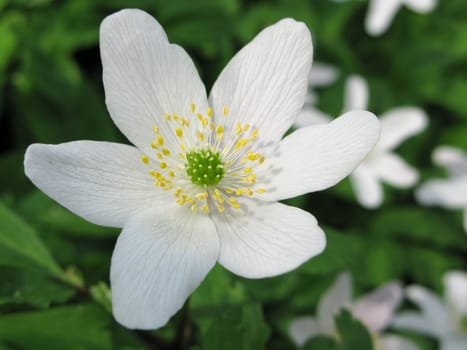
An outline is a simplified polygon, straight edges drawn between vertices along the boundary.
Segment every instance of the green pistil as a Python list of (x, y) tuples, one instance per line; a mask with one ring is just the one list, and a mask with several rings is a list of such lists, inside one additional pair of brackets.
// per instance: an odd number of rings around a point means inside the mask
[(187, 161), (185, 165), (186, 171), (192, 182), (197, 185), (204, 186), (213, 186), (218, 184), (224, 176), (224, 168), (219, 152), (213, 152), (210, 150), (200, 150), (198, 151), (187, 152), (186, 157)]

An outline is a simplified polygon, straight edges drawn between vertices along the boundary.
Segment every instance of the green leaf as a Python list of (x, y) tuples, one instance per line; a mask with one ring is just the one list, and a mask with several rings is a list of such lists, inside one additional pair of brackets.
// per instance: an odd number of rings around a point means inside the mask
[(335, 317), (336, 326), (340, 336), (341, 342), (339, 348), (342, 350), (372, 350), (373, 346), (372, 339), (368, 331), (364, 325), (359, 321), (353, 318), (351, 314), (348, 310), (343, 310)]
[(334, 339), (328, 337), (322, 336), (316, 336), (307, 341), (304, 345), (302, 349), (305, 350), (339, 350), (339, 348)]
[(34, 350), (41, 349), (54, 350), (111, 349), (111, 337), (108, 328), (112, 321), (111, 316), (99, 306), (91, 304), (76, 305), (56, 308), (46, 311), (26, 312), (0, 316), (0, 341), (25, 350)]
[(216, 315), (216, 319), (202, 336), (202, 346), (204, 350), (216, 350), (220, 349), (227, 350), (258, 350), (265, 349), (266, 344), (270, 331), (264, 320), (260, 305), (254, 304), (235, 308), (219, 309), (220, 314)]
[(0, 284), (0, 304), (22, 304), (29, 305), (40, 308), (47, 308), (53, 303), (62, 303), (70, 299), (75, 293), (75, 289), (45, 274), (12, 268), (0, 267), (0, 274), (2, 277), (2, 284)]
[(40, 239), (37, 233), (26, 223), (0, 202), (0, 266), (20, 267), (32, 270), (43, 269), (53, 274), (57, 275), (61, 275), (61, 270), (54, 260), (45, 246)]

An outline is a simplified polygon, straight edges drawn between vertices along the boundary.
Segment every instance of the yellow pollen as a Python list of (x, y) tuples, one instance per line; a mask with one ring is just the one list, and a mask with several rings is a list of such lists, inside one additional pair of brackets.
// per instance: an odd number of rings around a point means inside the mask
[(151, 148), (156, 149), (157, 148), (157, 144), (154, 140), (152, 143), (151, 141)]
[(148, 164), (149, 162), (149, 158), (145, 155), (144, 154), (141, 158), (141, 159), (144, 164)]
[(209, 207), (207, 203), (205, 203), (201, 208), (202, 211), (207, 214), (210, 212)]
[(158, 135), (157, 139), (156, 140), (157, 144), (161, 146), (164, 144), (164, 140), (162, 136)]
[(218, 135), (223, 133), (224, 129), (225, 128), (221, 125), (218, 125), (216, 128), (216, 134), (218, 134)]
[(266, 190), (264, 188), (260, 188), (255, 191), (259, 194), (265, 193)]
[(252, 168), (251, 167), (247, 167), (243, 169), (244, 173), (247, 173), (245, 174), (250, 173), (252, 172)]
[(183, 136), (183, 132), (181, 128), (176, 128), (175, 131), (177, 136), (181, 138)]
[(173, 117), (174, 120), (177, 121), (178, 121), (179, 118), (177, 114), (174, 114)]
[(167, 163), (165, 162), (160, 162), (160, 166), (162, 169), (166, 169), (167, 167)]
[(213, 113), (212, 107), (211, 109), (210, 106), (207, 110), (207, 115), (210, 117), (212, 117)]
[(195, 104), (193, 102), (190, 107), (191, 107), (191, 111), (194, 112), (195, 112), (196, 108)]
[(164, 148), (163, 150), (162, 148), (162, 152), (165, 156), (169, 156), (170, 155), (170, 151), (166, 148)]

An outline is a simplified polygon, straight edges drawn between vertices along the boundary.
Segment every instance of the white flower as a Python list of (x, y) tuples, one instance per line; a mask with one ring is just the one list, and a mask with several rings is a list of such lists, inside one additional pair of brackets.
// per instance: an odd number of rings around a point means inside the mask
[(365, 21), (365, 26), (367, 33), (373, 36), (378, 36), (383, 34), (389, 27), (399, 9), (404, 5), (413, 11), (423, 14), (431, 12), (437, 4), (437, 0), (370, 0), (368, 10)]
[(395, 335), (384, 335), (380, 333), (390, 324), (394, 311), (399, 305), (402, 299), (402, 289), (399, 282), (390, 282), (353, 302), (352, 299), (352, 282), (350, 273), (341, 273), (331, 287), (321, 299), (318, 305), (316, 318), (308, 317), (303, 317), (292, 321), (289, 330), (290, 335), (296, 344), (300, 346), (304, 345), (307, 340), (318, 335), (323, 335), (336, 337), (337, 333), (334, 318), (343, 308), (349, 309), (355, 318), (361, 321), (368, 329), (371, 333), (374, 341), (375, 350), (415, 350), (419, 349), (413, 343), (402, 337)]
[(106, 18), (101, 25), (100, 42), (106, 103), (113, 121), (136, 147), (104, 142), (80, 141), (54, 145), (35, 144), (29, 147), (25, 156), (25, 172), (37, 187), (75, 213), (96, 224), (123, 228), (112, 257), (110, 278), (112, 291), (113, 312), (118, 322), (130, 328), (152, 329), (163, 326), (201, 282), (217, 261), (232, 272), (244, 277), (259, 278), (277, 275), (293, 269), (324, 249), (325, 237), (315, 218), (307, 212), (276, 201), (332, 186), (351, 172), (375, 144), (379, 133), (379, 122), (372, 113), (361, 111), (348, 113), (328, 125), (302, 129), (280, 140), (303, 105), (312, 57), (312, 45), (309, 31), (304, 24), (287, 18), (264, 30), (232, 59), (213, 86), (209, 99), (193, 63), (182, 48), (169, 42), (163, 29), (155, 19), (141, 10), (123, 10)]
[(465, 322), (467, 318), (467, 273), (459, 271), (449, 271), (444, 276), (444, 288), (445, 300), (444, 302), (437, 296), (425, 288), (416, 285), (408, 287), (406, 291), (407, 298), (420, 308), (421, 313), (411, 311), (403, 312), (395, 317), (392, 324), (396, 327), (402, 330), (410, 330), (434, 337), (440, 341), (440, 350), (456, 350), (467, 349), (467, 331)]
[[(414, 185), (418, 180), (418, 171), (409, 165), (400, 157), (392, 151), (409, 137), (422, 131), (427, 126), (427, 116), (420, 108), (407, 106), (393, 109), (381, 115), (381, 133), (380, 138), (373, 150), (353, 173), (350, 178), (359, 203), (366, 208), (376, 208), (382, 204), (384, 195), (382, 181), (398, 188), (408, 188)], [(368, 87), (366, 82), (361, 76), (353, 75), (346, 80), (343, 112), (354, 110), (367, 109), (368, 105)], [(333, 118), (315, 109), (307, 109), (306, 115), (301, 114), (301, 119), (294, 122), (295, 127), (328, 123)]]
[(448, 208), (457, 209), (455, 208), (464, 209), (464, 219), (463, 223), (465, 232), (467, 233), (467, 156), (464, 151), (450, 146), (441, 146), (436, 149), (433, 154), (433, 160), (435, 164), (447, 168), (450, 178), (444, 179), (430, 180), (419, 187), (416, 192), (416, 197), (419, 202), (426, 205), (439, 205)]

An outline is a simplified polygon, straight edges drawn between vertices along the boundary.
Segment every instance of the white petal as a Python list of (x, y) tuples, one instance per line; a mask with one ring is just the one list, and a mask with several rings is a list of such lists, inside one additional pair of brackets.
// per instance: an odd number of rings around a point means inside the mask
[(438, 337), (440, 334), (437, 328), (437, 326), (432, 320), (417, 312), (403, 312), (394, 317), (391, 323), (392, 326), (398, 329), (406, 331), (413, 331), (434, 337)]
[(418, 188), (416, 192), (416, 197), (419, 202), (426, 205), (438, 205), (449, 208), (464, 208), (467, 203), (467, 176), (444, 180), (432, 180), (425, 183)]
[(370, 166), (375, 174), (377, 176), (387, 183), (398, 188), (407, 188), (413, 186), (418, 181), (419, 175), (417, 170), (409, 165), (404, 160), (394, 153), (382, 153), (375, 157), (369, 162), (368, 166)]
[(383, 202), (384, 196), (383, 188), (377, 177), (372, 170), (367, 165), (363, 163), (351, 174), (350, 179), (353, 188), (358, 202), (364, 207), (370, 209), (376, 208), (380, 206)]
[(338, 276), (333, 284), (321, 299), (317, 308), (318, 320), (322, 333), (325, 334), (331, 335), (335, 333), (335, 329), (334, 318), (339, 311), (345, 307), (350, 306), (352, 295), (352, 278), (349, 272), (344, 272)]
[(467, 315), (467, 273), (460, 271), (448, 271), (444, 276), (445, 298), (449, 305), (456, 314), (463, 315)]
[(296, 319), (292, 321), (289, 327), (289, 334), (294, 343), (301, 347), (306, 343), (306, 341), (321, 333), (320, 332), (319, 327), (315, 319), (311, 317), (302, 317)]
[(158, 126), (167, 143), (175, 137), (167, 122), (164, 118), (164, 113), (175, 114), (189, 118), (191, 102), (203, 110), (207, 110), (207, 98), (204, 86), (191, 60), (183, 49), (176, 45), (169, 43), (165, 33), (159, 23), (152, 17), (143, 11), (134, 9), (128, 9), (116, 13), (105, 18), (101, 25), (100, 32), (100, 47), (103, 66), (103, 77), (107, 107), (114, 122), (130, 141), (148, 154), (152, 154), (150, 144), (154, 139), (153, 126)]
[(467, 336), (462, 334), (449, 334), (451, 335), (447, 335), (441, 339), (440, 350), (462, 350), (467, 349)]
[(403, 295), (403, 291), (400, 282), (390, 282), (377, 289), (371, 293), (360, 298), (352, 307), (353, 315), (360, 320), (373, 332), (378, 332), (386, 328), (393, 316), (394, 311), (401, 303)]
[(33, 144), (27, 150), (25, 156), (25, 173), (39, 189), (68, 209), (89, 221), (97, 224), (107, 226), (122, 227), (132, 215), (144, 208), (158, 203), (167, 196), (153, 185), (153, 180), (149, 174), (148, 166), (143, 164), (141, 160), (142, 153), (137, 149), (127, 145), (105, 142), (77, 141), (55, 145)]
[(262, 194), (260, 198), (279, 200), (310, 192), (322, 190), (334, 185), (352, 172), (370, 151), (377, 141), (379, 134), (379, 122), (373, 114), (363, 111), (351, 111), (325, 125), (314, 125), (300, 129), (285, 138), (274, 152), (266, 156), (266, 161), (258, 172), (262, 177), (271, 179), (271, 184), (266, 187), (266, 193)]
[(366, 81), (361, 76), (355, 75), (351, 75), (346, 81), (344, 91), (345, 89), (344, 104), (343, 111), (345, 112), (353, 110), (366, 110), (368, 106), (368, 86)]
[(419, 13), (426, 13), (430, 12), (435, 8), (437, 4), (437, 0), (405, 0), (405, 5), (411, 9), (412, 10)]
[(377, 343), (376, 350), (420, 350), (420, 348), (414, 344), (414, 343), (403, 337), (395, 335), (386, 335), (379, 338)]
[(338, 73), (337, 69), (333, 66), (320, 62), (314, 62), (311, 69), (308, 82), (310, 86), (315, 87), (319, 87), (328, 85), (333, 83), (337, 79)]
[(467, 156), (463, 150), (455, 147), (449, 146), (438, 146), (434, 151), (432, 157), (435, 164), (445, 167), (449, 172), (453, 176), (458, 176), (467, 175)]
[(373, 36), (378, 36), (384, 33), (388, 28), (393, 20), (395, 15), (401, 6), (402, 0), (372, 0), (370, 2), (365, 22), (365, 26), (367, 33)]
[(439, 336), (450, 332), (450, 325), (449, 316), (446, 308), (440, 299), (440, 298), (425, 288), (418, 286), (411, 286), (406, 289), (407, 298), (419, 307), (422, 313), (408, 312), (402, 313), (396, 317), (392, 323), (397, 328), (417, 331), (427, 335)]
[(376, 147), (380, 151), (391, 150), (395, 148), (405, 140), (410, 137), (419, 133), (425, 129), (428, 122), (428, 118), (423, 110), (415, 107), (399, 107), (383, 114), (380, 119), (381, 121), (381, 137)]
[(312, 125), (321, 124), (325, 124), (329, 123), (332, 119), (331, 117), (315, 108), (304, 108), (299, 114), (296, 119), (293, 125), (294, 128), (300, 128)]
[(110, 275), (112, 294), (113, 313), (117, 321), (128, 328), (155, 329), (165, 325), (168, 321), (183, 305), (190, 294), (195, 290), (211, 268), (215, 265), (219, 250), (219, 243), (214, 225), (207, 215), (193, 213), (185, 207), (160, 206), (148, 210), (132, 218), (124, 228), (118, 239), (112, 258)]
[[(238, 52), (225, 68), (214, 85), (210, 96), (217, 122), (225, 121), (226, 140), (235, 134), (235, 125), (239, 122), (243, 123), (247, 122), (259, 130), (258, 138), (266, 142), (270, 141), (277, 142), (289, 128), (303, 106), (307, 89), (307, 82), (312, 60), (312, 46), (310, 32), (304, 24), (290, 19), (284, 19), (260, 32), (255, 39)], [(226, 119), (222, 114), (224, 106), (228, 106), (229, 114)]]
[[(258, 203), (251, 201), (246, 213), (240, 212), (229, 215), (213, 216), (221, 242), (221, 247), (219, 259), (219, 263), (229, 270), (238, 275), (249, 278), (260, 278), (274, 276), (290, 271), (314, 256), (321, 253), (325, 246), (325, 237), (315, 218), (309, 213), (297, 208), (278, 203)], [(242, 207), (246, 206), (242, 202)]]

